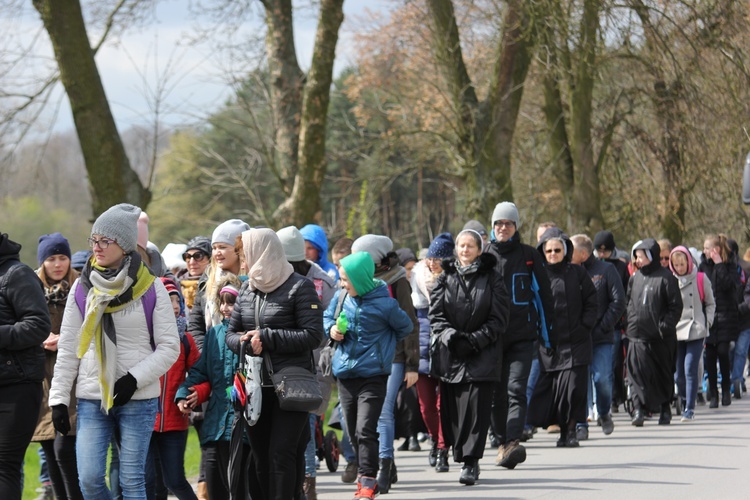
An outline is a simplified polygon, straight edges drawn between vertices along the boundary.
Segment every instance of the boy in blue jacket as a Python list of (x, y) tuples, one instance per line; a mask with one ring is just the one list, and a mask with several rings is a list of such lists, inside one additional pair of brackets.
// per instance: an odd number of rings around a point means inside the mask
[[(357, 252), (340, 260), (340, 277), (342, 288), (332, 300), (324, 315), (324, 325), (327, 335), (338, 343), (333, 357), (332, 370), (338, 381), (339, 396), (347, 427), (358, 458), (358, 488), (354, 498), (371, 499), (377, 494), (378, 450), (377, 424), (386, 394), (386, 385), (395, 353), (396, 343), (412, 331), (413, 323), (395, 299), (391, 298), (387, 286), (383, 281), (374, 279), (375, 264), (368, 252)], [(341, 317), (335, 318), (340, 293), (348, 294), (341, 307)]]

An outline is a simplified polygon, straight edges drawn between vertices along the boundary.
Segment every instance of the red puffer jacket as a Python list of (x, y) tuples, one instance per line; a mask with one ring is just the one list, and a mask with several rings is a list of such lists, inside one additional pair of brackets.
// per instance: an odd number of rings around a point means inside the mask
[(184, 381), (188, 370), (199, 360), (200, 353), (193, 338), (189, 333), (185, 333), (181, 341), (179, 357), (166, 374), (160, 378), (161, 392), (154, 428), (155, 432), (177, 431), (186, 430), (189, 425), (188, 415), (183, 415), (174, 401), (177, 390)]

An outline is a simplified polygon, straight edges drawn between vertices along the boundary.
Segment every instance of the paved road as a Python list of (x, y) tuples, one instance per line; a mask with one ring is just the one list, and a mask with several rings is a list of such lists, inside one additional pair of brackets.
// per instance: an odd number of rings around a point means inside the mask
[[(598, 499), (709, 499), (713, 500), (750, 499), (750, 396), (724, 408), (711, 410), (699, 406), (693, 423), (681, 423), (676, 418), (670, 426), (659, 426), (656, 419), (647, 421), (642, 429), (631, 427), (627, 413), (614, 414), (616, 427), (613, 434), (604, 437), (599, 427), (591, 426), (590, 439), (576, 449), (555, 448), (557, 436), (541, 431), (527, 444), (527, 460), (513, 471), (494, 466), (495, 451), (488, 447), (480, 463), (481, 473), (478, 483), (469, 487), (458, 484), (459, 466), (452, 463), (450, 473), (437, 473), (427, 465), (427, 448), (420, 452), (395, 452), (400, 480), (388, 494), (378, 497), (384, 500), (509, 498)], [(338, 473), (329, 473), (325, 467), (319, 469), (318, 493), (321, 500), (351, 499), (356, 487), (340, 482), (340, 473), (345, 465), (343, 458)]]

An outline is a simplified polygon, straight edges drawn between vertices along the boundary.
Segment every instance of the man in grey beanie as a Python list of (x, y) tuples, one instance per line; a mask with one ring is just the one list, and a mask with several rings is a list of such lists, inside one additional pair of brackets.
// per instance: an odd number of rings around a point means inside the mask
[(521, 243), (518, 231), (520, 220), (517, 206), (510, 202), (497, 203), (492, 215), (492, 228), (495, 239), (486, 250), (497, 259), (496, 269), (504, 278), (504, 283), (511, 298), (509, 324), (503, 335), (502, 373), (501, 380), (495, 387), (491, 419), (492, 430), (491, 443), (498, 446), (496, 464), (511, 469), (526, 460), (526, 450), (520, 443), (526, 418), (527, 407), (526, 390), (535, 350), (534, 341), (538, 339), (550, 348), (554, 348), (554, 339), (550, 338), (553, 314), (553, 302), (549, 278), (544, 268), (542, 256), (533, 247)]

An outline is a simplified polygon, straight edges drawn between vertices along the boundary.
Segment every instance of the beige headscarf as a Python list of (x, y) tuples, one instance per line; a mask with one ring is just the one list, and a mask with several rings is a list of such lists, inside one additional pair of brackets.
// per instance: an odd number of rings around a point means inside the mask
[(265, 293), (269, 293), (275, 290), (289, 278), (294, 271), (292, 266), (286, 259), (283, 247), (277, 235), (273, 230), (266, 228), (251, 229), (242, 233), (243, 250), (246, 264), (248, 280), (250, 287)]

